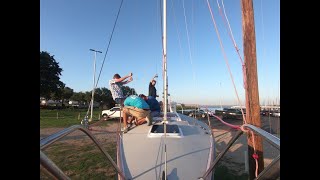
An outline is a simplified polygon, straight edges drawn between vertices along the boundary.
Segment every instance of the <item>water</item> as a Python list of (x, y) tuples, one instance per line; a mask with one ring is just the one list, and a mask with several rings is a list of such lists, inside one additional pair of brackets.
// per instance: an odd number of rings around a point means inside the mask
[[(223, 108), (229, 108), (232, 106), (222, 106), (222, 109), (221, 106), (203, 106), (199, 108), (205, 111), (206, 111), (207, 108), (210, 112), (216, 113), (215, 112), (215, 110), (223, 110)], [(188, 110), (184, 109), (184, 112), (188, 112), (196, 110), (194, 109), (186, 109)], [(181, 110), (178, 110), (179, 113)]]
[(222, 106), (222, 109), (221, 106), (209, 106), (207, 107), (200, 107), (200, 109), (206, 110), (207, 109), (212, 112), (215, 112), (215, 110), (223, 110), (223, 108), (229, 108), (232, 106)]

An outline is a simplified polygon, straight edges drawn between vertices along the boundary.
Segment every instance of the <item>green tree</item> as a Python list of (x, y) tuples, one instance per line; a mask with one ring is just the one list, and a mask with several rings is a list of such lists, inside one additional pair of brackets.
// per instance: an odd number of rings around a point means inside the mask
[(102, 107), (104, 109), (108, 109), (112, 107), (114, 107), (115, 103), (112, 97), (111, 91), (108, 89), (104, 87), (102, 88), (97, 88), (95, 91), (95, 98), (94, 96), (95, 101), (100, 103), (100, 107)]
[(63, 99), (69, 100), (72, 96), (74, 92), (73, 89), (69, 88), (70, 87), (65, 87), (63, 90)]
[(60, 77), (62, 70), (59, 66), (59, 64), (54, 58), (54, 56), (51, 56), (48, 52), (44, 51), (41, 51), (40, 54), (40, 96), (44, 97), (44, 98), (48, 99), (50, 98), (52, 93), (55, 93), (59, 91), (64, 84), (60, 81)]
[(62, 104), (64, 104), (64, 100), (69, 100), (70, 98), (73, 94), (73, 89), (69, 88), (70, 87), (65, 87), (65, 84), (62, 85), (64, 86), (60, 86), (62, 87), (57, 90), (59, 91), (56, 91), (53, 95), (52, 99), (57, 100), (61, 100), (61, 106), (65, 106)]
[(85, 93), (83, 92), (77, 92), (73, 93), (73, 94), (70, 98), (71, 100), (81, 102), (85, 102)]
[(65, 85), (63, 82), (62, 84), (56, 91), (51, 93), (50, 99), (56, 100), (60, 100), (63, 99), (63, 90), (65, 86)]
[[(107, 109), (109, 109), (115, 106), (115, 102), (112, 97), (111, 91), (107, 88), (104, 87), (100, 88), (96, 88), (95, 90), (94, 97), (94, 101), (100, 103), (100, 108)], [(74, 92), (72, 96), (71, 95), (70, 100), (78, 101), (80, 103), (85, 102), (89, 105), (90, 105), (92, 96), (92, 91), (88, 91), (84, 92)], [(136, 90), (127, 86), (123, 86), (123, 92), (126, 96), (133, 95), (137, 95)]]
[(90, 91), (86, 91), (85, 94), (85, 102), (89, 104), (90, 105), (92, 97), (92, 92)]
[(124, 96), (134, 95), (138, 95), (137, 94), (134, 88), (130, 88), (129, 86), (122, 86), (122, 91)]

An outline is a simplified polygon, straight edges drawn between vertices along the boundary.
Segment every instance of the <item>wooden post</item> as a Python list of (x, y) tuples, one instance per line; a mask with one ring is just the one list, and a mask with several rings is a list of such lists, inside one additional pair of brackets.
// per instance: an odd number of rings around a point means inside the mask
[(80, 111), (78, 115), (78, 120), (80, 120)]
[[(246, 96), (246, 122), (261, 128), (260, 113), (260, 108), (258, 86), (257, 70), (256, 53), (256, 46), (255, 33), (253, 4), (252, 0), (241, 0), (242, 13), (243, 43), (244, 53), (246, 81), (246, 90), (245, 88)], [(263, 156), (263, 148), (262, 139), (259, 135), (254, 135), (255, 144), (253, 145), (251, 133), (249, 133), (247, 137), (248, 143), (249, 172), (249, 178), (250, 180), (255, 178), (255, 173), (256, 165), (255, 160), (253, 157), (254, 151), (253, 146), (254, 146), (256, 150), (256, 154), (258, 155), (258, 174), (264, 169)]]

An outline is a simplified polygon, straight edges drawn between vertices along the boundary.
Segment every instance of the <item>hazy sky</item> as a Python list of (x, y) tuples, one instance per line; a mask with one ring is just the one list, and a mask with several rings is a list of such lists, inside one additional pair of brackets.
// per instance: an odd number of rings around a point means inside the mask
[[(88, 49), (102, 50), (102, 54), (97, 54), (96, 65), (96, 80), (97, 80), (104, 58), (105, 60), (97, 87), (108, 87), (108, 81), (117, 72), (123, 77), (132, 71), (134, 80), (127, 85), (136, 89), (138, 94), (142, 93), (147, 94), (149, 81), (157, 72), (159, 76), (156, 87), (158, 94), (162, 96), (163, 89), (162, 70), (162, 44), (161, 1), (151, 0), (124, 0), (107, 55), (106, 52), (121, 0), (40, 0), (40, 51), (46, 51), (52, 54), (63, 70), (61, 80), (76, 92), (83, 91), (91, 91), (93, 87), (93, 67), (94, 53)], [(223, 51), (220, 46), (219, 39), (214, 26), (206, 0), (167, 0), (167, 51), (168, 87), (171, 100), (187, 104), (191, 103), (208, 105), (231, 104), (237, 104), (236, 95)], [(260, 104), (268, 102), (280, 100), (280, 0), (254, 0), (255, 25)], [(224, 17), (219, 13), (217, 1), (210, 0), (210, 4), (223, 47), (240, 99), (245, 99), (241, 61), (230, 38)], [(243, 61), (243, 48), (240, 0), (225, 0), (223, 2), (226, 14), (236, 43)], [(220, 7), (223, 8), (221, 0), (219, 0)]]

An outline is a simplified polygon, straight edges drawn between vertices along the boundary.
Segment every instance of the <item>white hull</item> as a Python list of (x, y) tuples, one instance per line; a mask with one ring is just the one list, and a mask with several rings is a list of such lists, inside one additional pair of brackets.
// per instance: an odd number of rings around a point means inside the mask
[[(175, 126), (179, 128), (179, 133), (166, 133), (166, 139), (163, 133), (152, 133), (150, 132), (153, 126), (162, 126), (162, 117), (154, 118), (155, 121), (160, 121), (151, 126), (144, 124), (133, 128), (125, 134), (121, 135), (119, 143), (118, 166), (122, 169), (126, 177), (132, 179), (150, 180), (155, 179), (161, 179), (163, 171), (165, 170), (165, 145), (166, 143), (167, 167), (167, 177), (169, 180), (176, 179), (197, 179), (205, 173), (213, 161), (215, 154), (214, 138), (209, 127), (205, 124), (199, 121), (184, 115), (175, 113), (168, 113), (169, 116), (176, 116), (174, 117), (168, 117), (167, 132), (168, 132), (169, 128)], [(212, 179), (210, 175), (208, 179)]]

